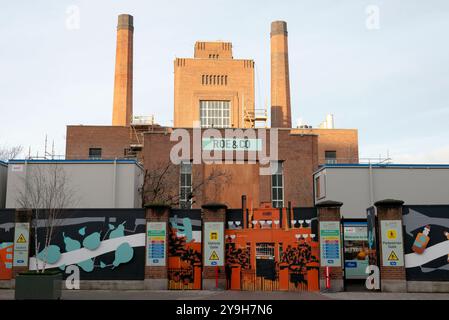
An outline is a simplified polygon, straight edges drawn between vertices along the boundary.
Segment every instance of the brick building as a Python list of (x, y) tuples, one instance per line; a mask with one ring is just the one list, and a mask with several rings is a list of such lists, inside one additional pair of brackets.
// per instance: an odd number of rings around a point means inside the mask
[[(193, 152), (193, 129), (187, 129), (190, 137), (190, 152), (184, 155), (181, 165), (182, 169), (166, 170), (170, 162), (170, 152), (177, 142), (170, 140), (170, 135), (163, 133), (145, 133), (144, 164), (145, 169), (159, 177), (161, 171), (166, 171), (163, 184), (173, 187), (167, 188), (166, 193), (172, 193), (171, 199), (181, 195), (180, 202), (182, 207), (200, 208), (202, 204), (217, 201), (225, 204), (231, 208), (240, 208), (242, 194), (247, 196), (249, 207), (258, 208), (262, 202), (272, 202), (274, 207), (286, 207), (289, 201), (292, 206), (313, 206), (313, 183), (312, 176), (313, 172), (318, 166), (318, 137), (314, 135), (294, 134), (288, 129), (278, 129), (278, 156), (276, 161), (279, 165), (276, 171), (268, 175), (260, 174), (260, 169), (270, 165), (262, 163), (256, 151), (245, 151), (243, 163), (236, 163), (237, 152), (233, 152), (230, 156), (218, 148), (210, 151), (215, 163), (205, 164), (204, 154), (205, 150), (204, 135), (202, 145), (204, 162), (195, 163)], [(265, 137), (260, 138), (262, 151), (266, 146), (267, 154), (272, 154), (269, 130)], [(239, 138), (225, 138), (222, 140), (235, 141)], [(192, 192), (193, 199), (188, 198), (188, 192)], [(232, 161), (232, 164), (226, 164), (225, 161)], [(204, 130), (200, 131), (205, 134)]]
[[(254, 126), (253, 116), (254, 112), (254, 60), (234, 59), (232, 55), (232, 44), (228, 42), (195, 42), (194, 58), (177, 58), (174, 62), (174, 127), (193, 127), (195, 122), (200, 120), (201, 116), (207, 117), (207, 123), (201, 124), (205, 126), (211, 126), (245, 128)], [(217, 113), (223, 113), (223, 118), (207, 113), (213, 107)]]
[[(174, 62), (174, 128), (162, 127), (151, 122), (137, 123), (132, 113), (133, 35), (133, 18), (128, 15), (119, 15), (117, 31), (117, 45), (112, 126), (67, 126), (66, 159), (103, 158), (138, 158), (150, 174), (170, 159), (170, 150), (175, 143), (170, 140), (170, 133), (175, 129), (184, 128), (191, 132), (195, 127), (225, 129), (267, 128), (267, 110), (258, 110), (255, 105), (254, 61), (249, 59), (234, 59), (231, 42), (196, 42), (193, 58), (177, 58)], [(287, 24), (282, 21), (274, 21), (271, 26), (271, 127), (268, 131), (268, 135), (274, 128), (278, 129), (278, 140), (280, 171), (272, 177), (259, 175), (259, 163), (216, 165), (192, 163), (186, 166), (178, 164), (170, 176), (170, 193), (177, 196), (181, 206), (200, 207), (202, 203), (211, 200), (224, 202), (230, 207), (240, 207), (241, 196), (246, 195), (250, 204), (255, 207), (264, 202), (272, 202), (274, 207), (287, 206), (290, 201), (293, 206), (313, 206), (313, 184), (312, 175), (321, 163), (358, 163), (358, 138), (356, 129), (292, 128), (289, 75)], [(217, 171), (226, 171), (226, 181), (219, 184), (206, 181), (211, 172)], [(195, 188), (195, 184), (200, 184), (193, 197), (189, 199), (189, 192)], [(190, 174), (190, 185), (182, 182)], [(224, 160), (235, 161), (234, 155)], [(240, 141), (232, 138), (228, 142)]]

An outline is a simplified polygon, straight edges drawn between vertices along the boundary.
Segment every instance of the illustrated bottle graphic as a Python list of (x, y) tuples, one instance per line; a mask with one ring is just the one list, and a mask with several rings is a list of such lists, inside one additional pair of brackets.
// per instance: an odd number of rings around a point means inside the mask
[(429, 235), (430, 231), (430, 226), (426, 225), (423, 230), (422, 232), (418, 233), (413, 244), (412, 249), (415, 253), (420, 254), (422, 254), (425, 250), (430, 239)]

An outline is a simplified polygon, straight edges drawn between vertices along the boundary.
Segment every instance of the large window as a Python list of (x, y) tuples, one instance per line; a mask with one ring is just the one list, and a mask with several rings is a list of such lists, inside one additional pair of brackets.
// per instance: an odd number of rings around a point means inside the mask
[(180, 208), (190, 209), (192, 205), (192, 199), (191, 195), (192, 191), (192, 163), (189, 161), (182, 161), (180, 168)]
[(284, 205), (284, 199), (283, 194), (284, 196), (283, 187), (283, 166), (282, 162), (273, 162), (271, 163), (272, 167), (272, 204), (274, 208), (282, 208)]
[(200, 101), (200, 113), (201, 127), (208, 128), (212, 127), (217, 128), (225, 128), (230, 126), (230, 101)]

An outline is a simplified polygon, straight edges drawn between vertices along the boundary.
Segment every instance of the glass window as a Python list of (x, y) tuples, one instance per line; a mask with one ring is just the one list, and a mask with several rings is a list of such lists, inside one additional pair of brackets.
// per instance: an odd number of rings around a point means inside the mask
[(325, 160), (326, 164), (336, 164), (337, 162), (337, 158), (336, 151), (325, 151)]
[(101, 159), (102, 155), (102, 149), (100, 148), (89, 148), (89, 159)]
[(200, 101), (200, 115), (201, 127), (206, 128), (212, 127), (219, 128), (224, 128), (229, 127), (230, 119), (230, 101)]
[(271, 163), (272, 167), (272, 203), (273, 207), (277, 208), (281, 208), (284, 206), (283, 189), (283, 163), (279, 161), (280, 162), (273, 162)]
[(192, 191), (192, 163), (189, 161), (182, 161), (180, 167), (180, 208), (190, 209), (192, 205), (192, 199), (191, 195)]

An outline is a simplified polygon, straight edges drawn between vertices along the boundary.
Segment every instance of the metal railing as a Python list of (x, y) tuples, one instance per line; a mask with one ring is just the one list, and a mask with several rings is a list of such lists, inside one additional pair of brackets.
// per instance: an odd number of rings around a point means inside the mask
[(372, 157), (371, 158), (365, 157), (355, 158), (357, 157), (347, 158), (340, 157), (334, 158), (330, 158), (320, 157), (319, 159), (319, 163), (326, 164), (370, 164), (374, 165), (381, 164), (389, 164), (393, 163), (392, 159), (391, 158), (387, 158), (379, 157), (378, 158)]

